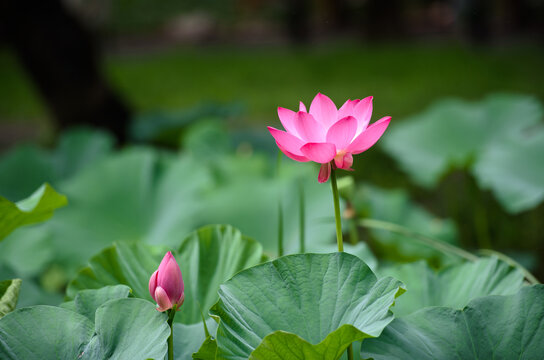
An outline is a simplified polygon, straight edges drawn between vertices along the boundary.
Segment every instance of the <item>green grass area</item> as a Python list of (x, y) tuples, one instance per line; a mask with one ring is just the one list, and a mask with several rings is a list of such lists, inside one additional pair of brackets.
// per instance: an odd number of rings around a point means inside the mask
[[(513, 47), (505, 49), (487, 48), (471, 48), (455, 46), (391, 45), (365, 47), (340, 45), (314, 48), (287, 48), (283, 47), (258, 49), (225, 48), (181, 49), (143, 54), (108, 55), (105, 62), (105, 72), (122, 95), (137, 111), (155, 109), (177, 109), (194, 105), (206, 100), (243, 102), (247, 106), (249, 118), (253, 121), (270, 123), (276, 121), (275, 110), (277, 106), (296, 108), (299, 100), (309, 103), (317, 91), (329, 95), (338, 105), (348, 98), (359, 98), (369, 95), (375, 95), (375, 117), (386, 115), (401, 117), (421, 110), (436, 99), (448, 96), (478, 99), (491, 92), (509, 92), (533, 94), (542, 100), (544, 96), (541, 80), (544, 76), (544, 52), (534, 47)], [(28, 79), (12, 55), (5, 50), (0, 53), (0, 119), (23, 121), (47, 117), (45, 107)]]

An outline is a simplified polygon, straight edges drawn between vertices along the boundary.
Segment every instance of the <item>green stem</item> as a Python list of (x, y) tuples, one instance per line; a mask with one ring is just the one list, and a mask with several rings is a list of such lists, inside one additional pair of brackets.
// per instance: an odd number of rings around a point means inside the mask
[(170, 328), (170, 335), (168, 339), (168, 360), (172, 360), (174, 359), (173, 338), (173, 321), (176, 314), (176, 310), (175, 309), (172, 309), (168, 310), (168, 324)]
[[(337, 185), (336, 172), (333, 161), (331, 164), (331, 172), (330, 176), (331, 180), (331, 185), (333, 196), (334, 207), (335, 215), (336, 231), (338, 250), (339, 252), (343, 252), (343, 239), (341, 221), (341, 217), (340, 210), (338, 189)], [(353, 360), (353, 353), (352, 344), (350, 344), (347, 350), (347, 354), (348, 360)]]
[(339, 197), (337, 185), (336, 175), (336, 171), (332, 162), (331, 167), (331, 176), (330, 174), (331, 181), (331, 185), (333, 196), (335, 214), (336, 230), (338, 249), (339, 252), (343, 252), (343, 241), (342, 232), (341, 219), (339, 201)]
[[(278, 194), (279, 201), (278, 202), (278, 232), (277, 236), (278, 236), (277, 240), (278, 246), (278, 255), (279, 257), (283, 256), (284, 249), (283, 248), (283, 214), (282, 207), (281, 194)], [(276, 162), (276, 176), (279, 180), (280, 174), (281, 165), (283, 154), (279, 149), (278, 152)]]
[[(337, 184), (336, 174), (336, 170), (334, 166), (334, 159), (331, 163), (331, 176), (330, 174), (331, 181), (331, 185), (333, 196), (335, 214), (336, 232), (338, 248), (338, 252), (343, 252), (343, 237), (342, 232), (341, 217), (339, 201), (339, 196)], [(353, 347), (351, 343), (347, 350), (347, 356), (348, 360), (353, 360)]]
[(539, 280), (528, 270), (518, 262), (506, 255), (497, 251), (492, 250), (488, 249), (480, 249), (478, 252), (485, 256), (496, 256), (496, 257), (512, 266), (519, 268), (523, 272), (525, 277), (531, 285), (540, 284)]
[(436, 240), (404, 227), (400, 225), (384, 221), (372, 219), (363, 219), (358, 222), (362, 227), (384, 230), (404, 235), (408, 238), (418, 241), (446, 254), (455, 255), (470, 261), (474, 261), (478, 260), (478, 257), (462, 249), (442, 241)]
[(197, 302), (199, 307), (202, 320), (205, 334), (205, 335), (207, 339), (210, 335), (206, 322), (206, 320), (203, 314), (202, 309), (200, 305), (201, 304)]

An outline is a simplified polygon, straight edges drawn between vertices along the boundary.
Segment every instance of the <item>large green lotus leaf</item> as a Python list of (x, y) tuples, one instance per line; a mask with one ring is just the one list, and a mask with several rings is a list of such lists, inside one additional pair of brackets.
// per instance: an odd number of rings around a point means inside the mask
[(17, 228), (25, 225), (37, 223), (48, 219), (53, 216), (54, 210), (64, 206), (68, 203), (65, 196), (57, 193), (49, 184), (44, 184), (39, 188), (29, 197), (16, 203), (14, 203), (0, 196), (0, 241)]
[(363, 333), (351, 325), (343, 325), (336, 330), (328, 335), (323, 341), (316, 345), (313, 345), (296, 335), (288, 332), (277, 331), (265, 337), (259, 346), (251, 354), (250, 359), (268, 359), (272, 360), (295, 359), (340, 359), (349, 345), (355, 339), (360, 340), (369, 337), (368, 335)]
[[(191, 359), (193, 353), (197, 352), (203, 345), (203, 341), (206, 342), (207, 337), (202, 323), (186, 324), (175, 322), (173, 326), (174, 328), (174, 337), (173, 341), (174, 345), (174, 359), (181, 360)], [(209, 333), (215, 336), (217, 329), (217, 323), (212, 318), (208, 317), (206, 321)], [(215, 350), (212, 351), (215, 355)]]
[(436, 185), (442, 175), (446, 173), (451, 167), (462, 168), (469, 166), (472, 160), (478, 157), (478, 153), (491, 143), (497, 141), (506, 134), (521, 131), (539, 122), (543, 112), (542, 107), (536, 99), (527, 96), (499, 94), (490, 96), (480, 102), (467, 102), (460, 100), (444, 100), (436, 103), (422, 113), (414, 116), (392, 127), (387, 136), (383, 140), (384, 149), (395, 158), (403, 169), (419, 184), (428, 187)]
[(460, 309), (467, 305), (472, 299), (489, 295), (509, 295), (518, 292), (523, 285), (524, 275), (522, 271), (494, 257), (454, 265), (438, 272), (433, 271), (424, 261), (379, 269), (380, 275), (396, 277), (406, 285), (407, 293), (398, 300), (393, 310), (396, 316), (403, 316), (425, 307), (434, 306), (445, 306)]
[(158, 312), (153, 303), (140, 299), (125, 298), (109, 301), (96, 310), (95, 321), (95, 334), (84, 350), (84, 354), (80, 359), (146, 359), (150, 358), (163, 359), (167, 352), (167, 340), (171, 332), (166, 321), (166, 314)]
[(406, 317), (394, 320), (383, 332), (379, 338), (363, 341), (361, 357), (377, 360), (429, 360), (439, 359), (443, 360), (472, 359), (513, 359), (536, 360), (542, 359), (544, 352), (544, 285), (535, 285), (522, 288), (517, 294), (506, 296), (488, 296), (473, 300), (462, 310), (440, 307), (434, 307), (423, 309)]
[(327, 254), (304, 254), (284, 256), (273, 261), (240, 272), (220, 287), (219, 294), (220, 299), (209, 313), (220, 320), (217, 335), (217, 358), (228, 359), (267, 358), (296, 358), (304, 355), (306, 359), (337, 359), (351, 342), (367, 337), (378, 336), (386, 325), (393, 320), (393, 315), (389, 310), (398, 295), (404, 291), (400, 282), (391, 278), (377, 279), (368, 266), (355, 256), (344, 253)]
[[(344, 252), (357, 256), (359, 258), (368, 265), (373, 272), (378, 266), (378, 260), (372, 252), (368, 245), (364, 242), (360, 242), (354, 245), (348, 243), (344, 243), (343, 248)], [(329, 253), (337, 251), (337, 244), (328, 244), (324, 245), (309, 243), (307, 246), (307, 253)]]
[(74, 311), (75, 311), (85, 316), (91, 320), (94, 320), (96, 309), (106, 302), (110, 300), (123, 298), (127, 298), (132, 290), (129, 287), (124, 285), (117, 285), (113, 286), (108, 286), (98, 289), (81, 290), (75, 297), (74, 302)]
[(194, 232), (184, 239), (176, 252), (176, 259), (181, 268), (185, 286), (185, 300), (179, 315), (180, 321), (186, 324), (201, 323), (201, 311), (207, 313), (208, 309), (218, 300), (217, 292), (221, 284), (240, 271), (260, 263), (262, 255), (262, 246), (253, 239), (243, 237), (240, 231), (228, 225), (210, 225), (202, 228)]
[(14, 279), (8, 280), (0, 281), (0, 319), (8, 313), (14, 310), (17, 304), (20, 288), (22, 283), (21, 279)]
[[(173, 253), (181, 269), (185, 285), (185, 301), (176, 319), (186, 324), (200, 323), (201, 319), (201, 308), (205, 313), (217, 300), (218, 286), (239, 271), (257, 264), (261, 261), (262, 247), (258, 242), (242, 236), (239, 231), (228, 225), (211, 225), (200, 229), (187, 236)], [(119, 242), (101, 252), (89, 260), (89, 266), (81, 270), (69, 284), (67, 290), (67, 298), (74, 298), (79, 291), (86, 289), (98, 289), (108, 285), (125, 284), (131, 288), (134, 296), (152, 301), (148, 288), (149, 278), (158, 267), (168, 248), (144, 244)]]
[(507, 137), (503, 141), (494, 143), (485, 148), (474, 165), (473, 171), (480, 187), (491, 190), (506, 210), (511, 213), (517, 213), (535, 207), (544, 200), (544, 166), (542, 166), (544, 157), (544, 129), (540, 128), (526, 133), (518, 134), (514, 133)]
[[(262, 256), (262, 246), (257, 242), (241, 235), (239, 231), (228, 225), (215, 225), (202, 228), (192, 233), (181, 241), (181, 245), (173, 253), (182, 271), (185, 287), (185, 301), (176, 317), (176, 321), (188, 325), (196, 324), (196, 327), (180, 327), (175, 329), (175, 337), (183, 337), (186, 343), (181, 358), (195, 353), (206, 337), (202, 329), (201, 311), (205, 313), (217, 301), (219, 285), (241, 270), (260, 263)], [(140, 243), (125, 243), (119, 242), (90, 259), (89, 266), (81, 270), (69, 284), (67, 290), (67, 298), (74, 298), (79, 291), (86, 289), (99, 289), (108, 285), (125, 284), (131, 288), (134, 296), (153, 301), (149, 294), (148, 285), (150, 276), (158, 267), (167, 248)]]
[(151, 358), (162, 359), (166, 355), (167, 349), (166, 341), (170, 333), (166, 320), (166, 315), (157, 311), (152, 303), (141, 299), (115, 299), (107, 302), (97, 309), (94, 322), (83, 315), (63, 308), (42, 305), (19, 309), (0, 319), (0, 358), (8, 360), (91, 359), (142, 359)]
[(92, 336), (94, 332), (93, 322), (89, 320), (83, 315), (61, 308), (43, 305), (22, 308), (12, 312), (0, 319), (0, 358), (8, 360), (26, 360), (77, 359)]
[(198, 360), (215, 360), (216, 358), (217, 344), (216, 340), (210, 336), (206, 338), (206, 339), (197, 352), (192, 354), (192, 358)]
[[(452, 219), (439, 219), (418, 205), (411, 201), (408, 193), (402, 189), (387, 190), (367, 184), (359, 184), (352, 201), (355, 208), (360, 217), (385, 221), (401, 225), (431, 238), (455, 244), (457, 240), (457, 229)], [(384, 230), (369, 229), (372, 236), (384, 250), (385, 255), (390, 259), (403, 261), (414, 261), (420, 259), (425, 259), (443, 264), (458, 261), (440, 252), (403, 235)]]
[(68, 285), (66, 293), (69, 299), (73, 299), (79, 291), (90, 289), (98, 289), (108, 286), (123, 284), (131, 288), (134, 296), (153, 301), (149, 293), (148, 286), (149, 279), (151, 275), (158, 267), (164, 255), (168, 250), (164, 247), (147, 245), (142, 243), (134, 243), (118, 242), (113, 245), (105, 249), (90, 259), (88, 267), (81, 269), (73, 280)]

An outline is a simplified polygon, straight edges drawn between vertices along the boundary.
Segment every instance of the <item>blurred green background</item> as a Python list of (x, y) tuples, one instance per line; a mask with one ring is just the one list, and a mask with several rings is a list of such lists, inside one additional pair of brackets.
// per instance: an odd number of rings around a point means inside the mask
[[(119, 239), (171, 244), (173, 234), (185, 234), (206, 223), (229, 223), (263, 243), (267, 254), (277, 255), (277, 198), (284, 198), (286, 249), (297, 251), (298, 188), (305, 189), (308, 250), (334, 251), (333, 227), (328, 185), (317, 185), (317, 168), (283, 159), (277, 171), (277, 149), (265, 125), (281, 126), (276, 114), (277, 106), (296, 109), (300, 100), (308, 105), (317, 92), (325, 93), (339, 106), (346, 100), (374, 96), (373, 121), (390, 114), (393, 118), (389, 130), (375, 147), (356, 157), (351, 178), (342, 179), (346, 236), (366, 262), (426, 260), (436, 268), (449, 265), (451, 260), (403, 235), (367, 226), (360, 221), (369, 218), (396, 223), (426, 236), (476, 252), (487, 247), (507, 254), (544, 279), (544, 149), (543, 108), (544, 48), (543, 4), (528, 0), (421, 1), (335, 0), (155, 2), (149, 0), (53, 1), (48, 2), (7, 0), (0, 9), (0, 196), (15, 202), (28, 196), (45, 181), (67, 196), (69, 205), (46, 224), (18, 230), (0, 244), (0, 277), (24, 277), (37, 285), (26, 292), (60, 294), (77, 269), (98, 250)], [(55, 302), (44, 295), (38, 301)]]
[[(390, 114), (397, 120), (421, 110), (436, 100), (445, 97), (457, 97), (469, 100), (478, 100), (492, 92), (509, 92), (534, 95), (543, 100), (544, 90), (542, 86), (544, 53), (538, 45), (516, 44), (498, 47), (469, 47), (450, 41), (443, 43), (395, 43), (363, 45), (346, 41), (309, 46), (293, 47), (276, 45), (268, 47), (252, 47), (213, 45), (199, 48), (183, 45), (181, 49), (168, 49), (106, 54), (103, 65), (105, 76), (135, 112), (155, 110), (176, 110), (197, 105), (204, 101), (235, 102), (243, 104), (247, 111), (243, 113), (241, 125), (260, 126), (278, 122), (275, 111), (278, 106), (296, 108), (299, 100), (309, 104), (317, 92), (327, 94), (339, 105), (349, 98), (361, 98), (370, 94), (375, 97), (375, 109), (377, 117)], [(19, 123), (37, 122), (50, 128), (53, 122), (40, 96), (10, 50), (5, 48), (0, 54), (0, 115), (3, 121)]]

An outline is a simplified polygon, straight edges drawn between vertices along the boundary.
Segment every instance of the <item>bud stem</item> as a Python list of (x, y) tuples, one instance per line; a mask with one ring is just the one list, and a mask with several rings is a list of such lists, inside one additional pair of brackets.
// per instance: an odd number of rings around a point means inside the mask
[(168, 310), (168, 324), (170, 328), (170, 335), (168, 339), (168, 360), (173, 360), (174, 358), (173, 343), (173, 321), (176, 314), (176, 310), (177, 306), (174, 306), (174, 308)]

